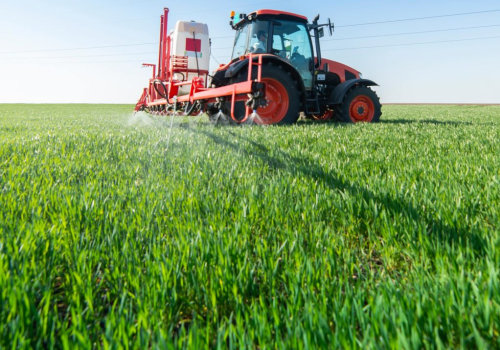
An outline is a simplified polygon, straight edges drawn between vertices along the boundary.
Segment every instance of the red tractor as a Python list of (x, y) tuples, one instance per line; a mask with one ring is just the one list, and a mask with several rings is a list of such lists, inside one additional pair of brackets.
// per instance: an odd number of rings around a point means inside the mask
[[(290, 124), (296, 122), (301, 111), (308, 118), (323, 120), (333, 119), (350, 123), (379, 121), (381, 114), (381, 105), (375, 92), (368, 87), (378, 85), (370, 80), (362, 79), (360, 72), (343, 64), (321, 57), (320, 39), (324, 34), (325, 27), (332, 35), (334, 27), (328, 19), (328, 24), (318, 24), (319, 14), (310, 24), (305, 16), (273, 10), (258, 10), (247, 15), (231, 13), (231, 26), (236, 32), (231, 62), (219, 67), (211, 77), (206, 70), (200, 71), (198, 56), (203, 57), (202, 44), (197, 45), (195, 31), (185, 44), (195, 51), (196, 69), (188, 69), (188, 64), (177, 64), (188, 61), (185, 56), (172, 55), (172, 34), (167, 36), (166, 31), (168, 9), (165, 9), (161, 31), (159, 69), (158, 75), (153, 74), (149, 88), (144, 89), (143, 95), (136, 106), (136, 110), (144, 109), (159, 113), (166, 113), (170, 110), (182, 110), (191, 115), (202, 111), (206, 112), (212, 121), (217, 122), (222, 120), (243, 123), (251, 120), (260, 124)], [(184, 95), (178, 92), (184, 87)], [(207, 82), (209, 76), (212, 83)]]

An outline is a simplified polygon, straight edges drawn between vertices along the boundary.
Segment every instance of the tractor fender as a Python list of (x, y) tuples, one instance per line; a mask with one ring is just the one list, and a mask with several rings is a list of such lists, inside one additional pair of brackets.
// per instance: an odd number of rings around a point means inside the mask
[[(300, 90), (302, 96), (305, 96), (305, 87), (302, 79), (298, 71), (288, 62), (281, 58), (277, 56), (268, 54), (263, 55), (262, 63), (265, 64), (271, 62), (276, 65), (281, 67), (290, 74), (297, 83)], [(232, 64), (225, 72), (224, 78), (230, 79), (236, 76), (242, 70), (246, 70), (248, 66), (248, 58), (243, 59), (245, 60), (241, 60)], [(253, 58), (254, 62), (258, 61), (258, 56)]]
[(342, 103), (343, 99), (345, 95), (352, 87), (357, 85), (366, 86), (379, 86), (374, 82), (367, 79), (352, 79), (344, 82), (336, 86), (332, 92), (328, 101), (330, 105), (336, 105)]

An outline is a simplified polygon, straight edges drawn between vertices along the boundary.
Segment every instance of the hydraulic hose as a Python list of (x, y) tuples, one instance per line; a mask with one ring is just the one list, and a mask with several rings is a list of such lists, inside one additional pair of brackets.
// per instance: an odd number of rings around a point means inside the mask
[[(167, 99), (168, 102), (168, 93), (167, 89), (164, 85), (162, 81), (158, 79), (157, 79), (153, 81), (153, 85), (156, 92), (163, 98)], [(160, 92), (157, 87), (157, 84), (161, 84), (164, 93)]]

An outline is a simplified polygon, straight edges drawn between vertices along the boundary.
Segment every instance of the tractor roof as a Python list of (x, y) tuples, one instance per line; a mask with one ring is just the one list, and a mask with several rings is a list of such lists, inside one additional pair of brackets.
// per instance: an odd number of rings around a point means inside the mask
[(308, 21), (307, 17), (300, 15), (288, 12), (275, 10), (266, 9), (262, 9), (251, 13), (250, 15), (263, 16), (284, 17), (293, 17), (293, 19), (307, 22)]
[(308, 21), (307, 17), (300, 15), (288, 12), (275, 10), (266, 9), (262, 9), (252, 12), (248, 15), (241, 13), (235, 13), (233, 10), (231, 13), (231, 21), (230, 23), (233, 29), (237, 29), (254, 20), (258, 18), (265, 20), (274, 19), (282, 19), (299, 22), (307, 23)]

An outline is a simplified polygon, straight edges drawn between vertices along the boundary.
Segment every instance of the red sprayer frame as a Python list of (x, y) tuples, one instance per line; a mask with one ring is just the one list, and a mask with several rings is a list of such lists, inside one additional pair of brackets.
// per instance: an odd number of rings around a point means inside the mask
[[(188, 69), (187, 63), (188, 57), (171, 55), (171, 37), (167, 31), (169, 9), (165, 8), (161, 20), (158, 66), (146, 63), (142, 66), (153, 68), (153, 75), (135, 107), (135, 111), (146, 110), (158, 114), (166, 114), (172, 105), (176, 111), (178, 104), (192, 104), (199, 100), (203, 104), (216, 102), (222, 98), (227, 99), (231, 106), (230, 116), (236, 122), (241, 123), (246, 121), (251, 111), (247, 106), (244, 119), (238, 120), (234, 115), (235, 101), (248, 99), (247, 95), (260, 92), (261, 96), (265, 92), (261, 83), (262, 63), (262, 55), (248, 55), (249, 66), (248, 71), (248, 79), (242, 82), (215, 88), (207, 88), (203, 77), (197, 76), (190, 80), (174, 80), (174, 73), (184, 73), (186, 78), (188, 73), (198, 73), (198, 75), (208, 75), (208, 71)], [(177, 95), (180, 86), (190, 86), (188, 95)], [(251, 80), (251, 74), (253, 66), (257, 66), (257, 79)]]

